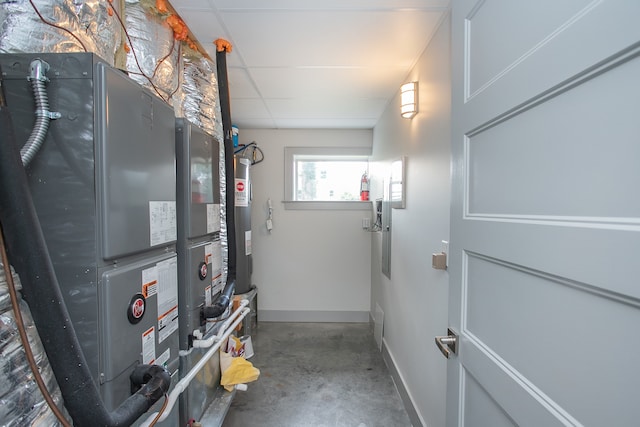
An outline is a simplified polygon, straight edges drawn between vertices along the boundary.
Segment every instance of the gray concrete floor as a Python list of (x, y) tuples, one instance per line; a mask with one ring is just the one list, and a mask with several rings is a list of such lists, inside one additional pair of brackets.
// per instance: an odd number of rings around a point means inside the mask
[(222, 427), (410, 427), (411, 423), (375, 342), (370, 325), (362, 323), (278, 323), (260, 322), (252, 337), (255, 355), (249, 360), (262, 372), (257, 382), (249, 383), (247, 392), (237, 392)]

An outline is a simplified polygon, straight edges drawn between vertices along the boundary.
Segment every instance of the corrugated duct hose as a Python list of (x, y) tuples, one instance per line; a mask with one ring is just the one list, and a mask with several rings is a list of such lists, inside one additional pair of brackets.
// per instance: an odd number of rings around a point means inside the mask
[(112, 413), (106, 409), (90, 373), (72, 324), (56, 278), (30, 192), (26, 173), (17, 146), (9, 113), (2, 94), (2, 78), (0, 73), (0, 226), (4, 234), (9, 259), (22, 280), (24, 299), (28, 302), (37, 328), (64, 399), (66, 408), (76, 427), (113, 426), (129, 426), (145, 412), (168, 391), (171, 380), (170, 373), (160, 366), (139, 365), (132, 375), (132, 382), (139, 381), (140, 389), (126, 400)]
[(28, 78), (31, 82), (36, 105), (36, 122), (30, 136), (25, 144), (20, 151), (23, 164), (27, 166), (31, 161), (40, 148), (44, 141), (49, 127), (49, 123), (51, 119), (60, 118), (60, 114), (50, 112), (48, 98), (45, 83), (50, 80), (45, 76), (50, 66), (45, 62), (36, 58), (30, 65), (30, 75)]
[(235, 233), (235, 200), (234, 177), (234, 151), (232, 135), (232, 129), (226, 59), (226, 53), (231, 51), (231, 45), (225, 40), (219, 39), (215, 41), (217, 46), (216, 61), (218, 80), (218, 90), (220, 98), (221, 114), (223, 129), (225, 160), (226, 194), (226, 213), (228, 236), (228, 270), (227, 281), (222, 293), (218, 297), (211, 306), (205, 306), (202, 311), (202, 318), (209, 319), (218, 317), (226, 311), (235, 289), (237, 247)]

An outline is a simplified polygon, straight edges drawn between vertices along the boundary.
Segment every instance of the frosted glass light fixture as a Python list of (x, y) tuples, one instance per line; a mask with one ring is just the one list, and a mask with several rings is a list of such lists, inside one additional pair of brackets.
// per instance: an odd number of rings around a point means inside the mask
[(418, 82), (409, 82), (401, 86), (401, 117), (411, 119), (417, 114), (418, 110)]

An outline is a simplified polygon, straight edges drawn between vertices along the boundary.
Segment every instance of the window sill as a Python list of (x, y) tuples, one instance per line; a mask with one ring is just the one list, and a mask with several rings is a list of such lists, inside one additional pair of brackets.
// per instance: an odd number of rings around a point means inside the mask
[(372, 210), (372, 201), (283, 201), (284, 207), (287, 210)]

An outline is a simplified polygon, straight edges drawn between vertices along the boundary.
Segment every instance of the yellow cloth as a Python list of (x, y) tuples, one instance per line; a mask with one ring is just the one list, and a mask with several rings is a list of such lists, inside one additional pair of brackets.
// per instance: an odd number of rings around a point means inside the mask
[(255, 368), (252, 363), (241, 357), (232, 357), (227, 353), (221, 351), (220, 356), (222, 375), (220, 383), (227, 391), (233, 391), (235, 384), (243, 384), (257, 380), (260, 374), (259, 369)]

